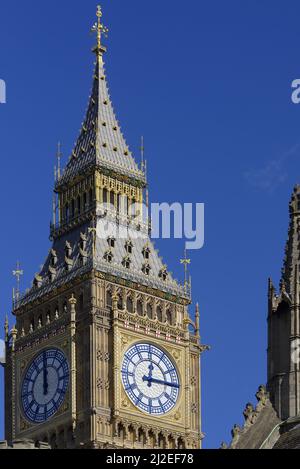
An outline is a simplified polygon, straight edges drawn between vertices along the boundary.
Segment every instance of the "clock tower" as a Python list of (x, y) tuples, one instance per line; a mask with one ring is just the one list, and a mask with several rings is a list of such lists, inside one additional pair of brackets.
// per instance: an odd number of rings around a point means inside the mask
[(151, 226), (144, 205), (147, 189), (145, 166), (139, 167), (129, 149), (116, 118), (109, 94), (103, 59), (106, 50), (102, 43), (102, 37), (107, 31), (102, 22), (102, 11), (98, 6), (96, 24), (93, 28), (98, 38), (94, 50), (96, 58), (92, 89), (84, 121), (69, 161), (63, 171), (58, 168), (54, 192), (53, 222), (51, 226), (52, 245), (42, 269), (34, 278), (31, 288), (23, 296), (17, 292), (13, 310), (17, 324), (11, 329), (5, 323), (6, 347), (5, 390), (6, 438), (9, 442), (18, 439), (30, 439), (49, 443), (52, 448), (201, 448), (200, 354), (207, 348), (200, 343), (199, 328), (199, 307), (196, 308), (195, 323), (190, 319), (188, 309), (191, 302), (188, 282), (183, 287), (174, 280), (155, 249), (150, 237)]

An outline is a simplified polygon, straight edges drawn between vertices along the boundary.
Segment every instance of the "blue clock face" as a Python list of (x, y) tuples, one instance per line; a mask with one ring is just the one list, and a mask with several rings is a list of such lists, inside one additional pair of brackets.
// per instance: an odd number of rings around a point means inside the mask
[(23, 411), (27, 419), (34, 423), (42, 423), (53, 417), (64, 401), (69, 382), (69, 368), (67, 360), (63, 352), (57, 349), (47, 349), (42, 352), (32, 361), (27, 370), (22, 383), (21, 394), (21, 400)]
[(165, 352), (156, 346), (149, 344), (134, 344), (125, 354), (122, 365), (122, 380), (125, 391), (132, 403), (137, 407), (148, 414), (157, 415), (163, 415), (173, 409), (177, 402), (179, 395), (180, 385), (177, 371), (174, 365)]

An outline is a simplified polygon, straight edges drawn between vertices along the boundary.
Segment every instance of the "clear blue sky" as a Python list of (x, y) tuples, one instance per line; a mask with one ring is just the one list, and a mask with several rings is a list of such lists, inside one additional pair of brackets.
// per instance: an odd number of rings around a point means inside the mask
[[(194, 300), (200, 302), (202, 339), (213, 348), (203, 356), (203, 430), (206, 434), (205, 447), (218, 447), (222, 439), (230, 440), (230, 430), (234, 423), (241, 423), (244, 405), (253, 399), (258, 385), (265, 382), (266, 350), (267, 279), (270, 274), (278, 283), (281, 268), (288, 223), (288, 201), (294, 184), (300, 181), (300, 107), (291, 103), (291, 81), (300, 77), (300, 5), (298, 1), (254, 0), (177, 1), (103, 0), (104, 18), (110, 29), (106, 62), (113, 102), (130, 146), (137, 153), (141, 134), (145, 136), (147, 157), (149, 161), (151, 201), (205, 202), (206, 206), (206, 243), (204, 249), (192, 253)], [(55, 148), (58, 140), (62, 140), (65, 159), (69, 155), (83, 118), (91, 85), (93, 57), (89, 50), (94, 42), (88, 31), (94, 20), (96, 1), (6, 2), (2, 1), (0, 19), (0, 78), (7, 82), (7, 105), (0, 105), (1, 205), (0, 320), (11, 307), (11, 292), (14, 282), (11, 273), (17, 259), (21, 260), (25, 273), (21, 287), (27, 287), (47, 254)], [(168, 266), (178, 278), (183, 276), (179, 262), (182, 252), (182, 241), (157, 242)], [(0, 439), (3, 432), (3, 386), (0, 382)]]

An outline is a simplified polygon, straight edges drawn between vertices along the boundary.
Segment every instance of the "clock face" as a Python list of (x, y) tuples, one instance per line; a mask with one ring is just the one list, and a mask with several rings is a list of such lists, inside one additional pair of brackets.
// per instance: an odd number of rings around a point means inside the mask
[(23, 411), (27, 419), (34, 423), (41, 423), (46, 421), (52, 417), (57, 412), (64, 400), (69, 382), (69, 368), (67, 360), (63, 352), (55, 348), (45, 350), (38, 355), (31, 363), (28, 368), (22, 383), (21, 394), (21, 400)]
[(176, 405), (179, 395), (180, 385), (177, 371), (175, 366), (163, 350), (151, 344), (134, 344), (125, 354), (122, 365), (122, 380), (125, 391), (129, 398), (136, 407), (149, 414), (158, 415), (162, 415), (168, 412)]

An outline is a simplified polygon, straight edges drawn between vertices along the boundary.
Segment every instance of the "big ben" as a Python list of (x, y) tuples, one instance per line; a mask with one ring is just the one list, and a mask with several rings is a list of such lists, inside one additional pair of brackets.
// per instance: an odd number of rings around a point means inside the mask
[[(52, 245), (41, 271), (34, 278), (31, 288), (22, 295), (18, 293), (15, 298), (13, 312), (17, 323), (11, 330), (6, 321), (5, 414), (6, 440), (29, 439), (48, 443), (53, 449), (156, 448), (181, 449), (202, 447), (200, 357), (205, 348), (201, 343), (199, 329), (199, 308), (196, 307), (195, 322), (190, 318), (189, 309), (191, 302), (188, 282), (182, 285), (175, 281), (155, 249), (151, 239), (151, 224), (145, 210), (148, 188), (145, 164), (137, 164), (123, 136), (111, 102), (104, 65), (103, 37), (107, 31), (102, 22), (102, 11), (98, 6), (96, 23), (93, 29), (97, 37), (97, 43), (93, 50), (96, 57), (92, 89), (85, 118), (68, 163), (62, 171), (58, 165), (53, 201), (53, 222), (50, 230)], [(114, 231), (106, 234), (108, 225)]]

